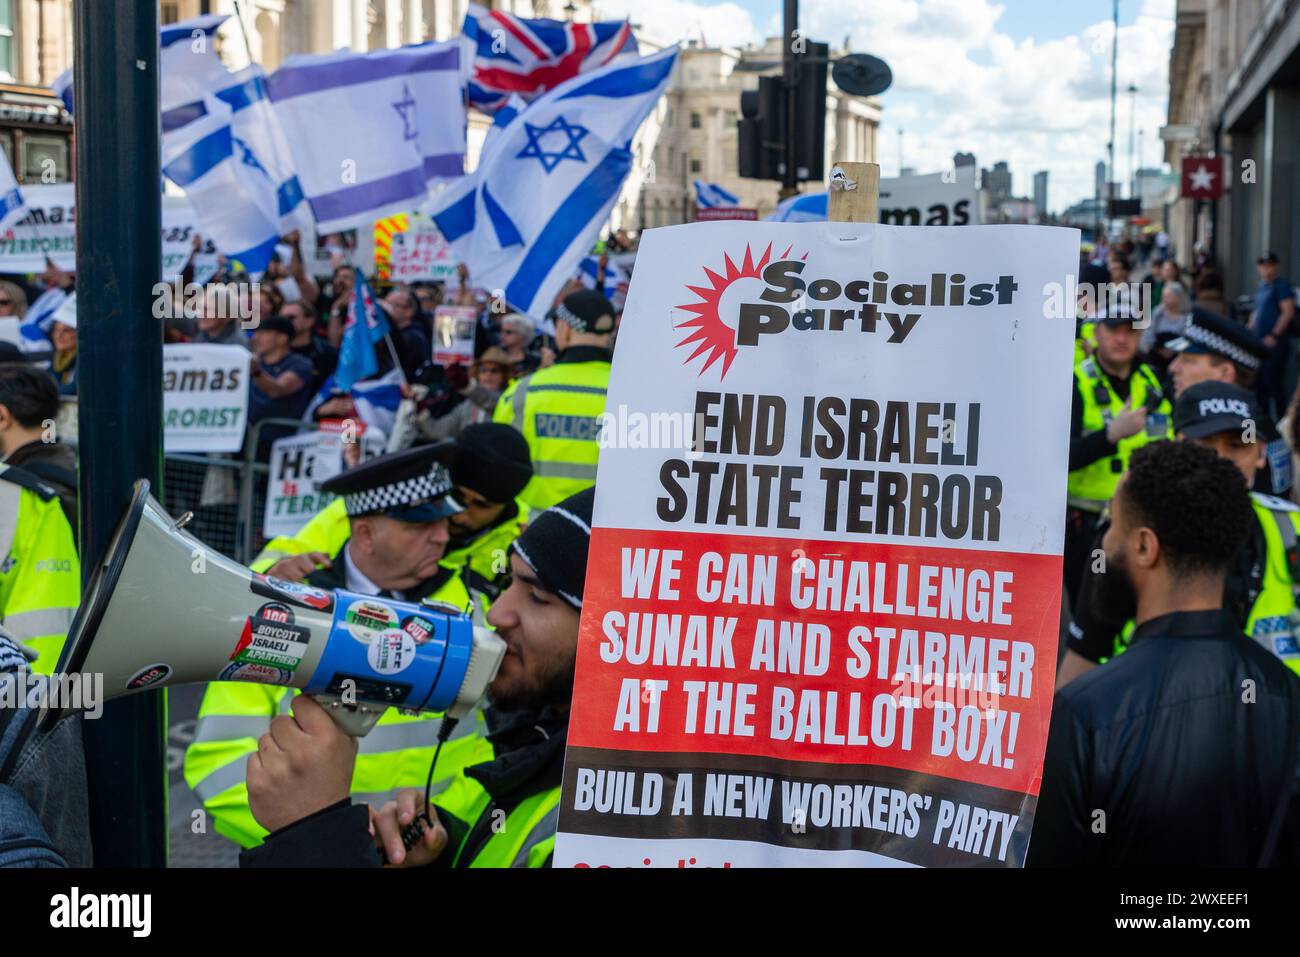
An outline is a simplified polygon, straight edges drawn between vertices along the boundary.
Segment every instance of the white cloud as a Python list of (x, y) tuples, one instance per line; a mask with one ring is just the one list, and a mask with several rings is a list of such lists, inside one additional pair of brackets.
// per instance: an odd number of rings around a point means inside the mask
[[(894, 85), (883, 96), (880, 160), (887, 176), (898, 170), (898, 128), (905, 129), (905, 163), (923, 173), (944, 168), (956, 150), (973, 151), (982, 167), (1004, 159), (1011, 164), (1016, 192), (1028, 195), (1034, 171), (1051, 170), (1050, 204), (1057, 210), (1092, 193), (1095, 161), (1105, 157), (1109, 128), (1111, 22), (1103, 17), (1073, 35), (1015, 40), (1000, 25), (1006, 8), (989, 0), (874, 0), (866, 4), (842, 0), (802, 0), (800, 21), (807, 35), (839, 45), (847, 35), (852, 49), (882, 56), (893, 69)], [(1145, 0), (1135, 23), (1120, 28), (1115, 177), (1122, 182), (1129, 178), (1129, 84), (1137, 85), (1136, 126), (1146, 132), (1144, 154), (1147, 164), (1160, 162), (1155, 135), (1167, 115), (1167, 76), (1175, 0)], [(742, 45), (763, 40), (763, 33), (779, 30), (780, 11), (759, 27), (747, 11), (733, 3), (709, 5), (681, 0), (598, 0), (598, 9), (604, 17), (627, 15), (667, 41), (704, 36), (710, 44)]]
[(702, 38), (711, 46), (743, 46), (761, 42), (763, 38), (747, 10), (737, 4), (728, 2), (708, 5), (681, 0), (597, 0), (596, 9), (600, 19), (622, 19), (626, 17), (639, 26), (638, 34), (663, 43), (669, 43)]

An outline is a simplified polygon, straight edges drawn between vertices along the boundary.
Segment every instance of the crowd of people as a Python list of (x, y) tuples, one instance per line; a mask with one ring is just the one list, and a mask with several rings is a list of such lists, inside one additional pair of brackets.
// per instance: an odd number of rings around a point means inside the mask
[[(1300, 863), (1300, 713), (1299, 510), (1293, 499), (1294, 410), (1279, 431), (1294, 350), (1295, 296), (1271, 253), (1259, 258), (1260, 288), (1245, 322), (1224, 312), (1221, 281), (1206, 262), (1191, 280), (1168, 254), (1135, 283), (1130, 249), (1120, 243), (1081, 267), (1069, 447), (1062, 642), (1051, 728), (1028, 861), (1036, 865), (1272, 865)], [(620, 311), (600, 290), (575, 277), (537, 321), (492, 300), (462, 269), (457, 282), (396, 285), (381, 291), (392, 344), (376, 345), (377, 377), (399, 367), (416, 408), (413, 446), (349, 466), (322, 486), (334, 500), (293, 535), (269, 541), (251, 568), (276, 578), (384, 598), (441, 603), (491, 625), (509, 646), (487, 708), (458, 725), (392, 709), (360, 741), (339, 732), (321, 706), (291, 690), (257, 683), (215, 682), (207, 687), (184, 774), (220, 833), (241, 846), (244, 866), (323, 865), (548, 866), (554, 843), (598, 457), (597, 433), (539, 430), (539, 420), (596, 420), (603, 411)], [(60, 362), (59, 320), (53, 320), (46, 355), (11, 348), (0, 365), (0, 448), (15, 501), (34, 537), (0, 579), (4, 620), (15, 644), (0, 642), (0, 663), (32, 648), (37, 670), (51, 668), (77, 600), (75, 460), (41, 437), (76, 359)], [(256, 324), (241, 326), (245, 289), (234, 277), (217, 276), (194, 314), (167, 321), (167, 340), (235, 344), (250, 349), (251, 421), (358, 415), (352, 396), (338, 390), (308, 412), (335, 370), (359, 274), (345, 263), (319, 284), (308, 276), (291, 235), (292, 255), (259, 283)], [(433, 311), (442, 303), (476, 308), (473, 361), (445, 366), (433, 361)], [(32, 561), (67, 565), (61, 592), (13, 583)], [(21, 317), (27, 292), (19, 283), (3, 282), (0, 306)], [(75, 838), (63, 838), (68, 862), (85, 857)]]

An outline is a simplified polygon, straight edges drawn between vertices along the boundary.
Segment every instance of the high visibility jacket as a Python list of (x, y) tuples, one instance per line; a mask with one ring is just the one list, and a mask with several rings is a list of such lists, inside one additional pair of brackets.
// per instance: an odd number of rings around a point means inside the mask
[[(460, 773), (433, 803), (467, 823), (469, 827), (454, 851), (451, 866), (458, 868), (542, 868), (553, 853), (558, 821), (561, 787), (555, 786), (525, 798), (508, 813), (503, 815), (492, 805), (491, 796), (477, 781)], [(466, 844), (481, 818), (486, 815), (492, 836), (471, 857), (464, 854)]]
[[(1100, 512), (1113, 495), (1121, 476), (1127, 468), (1130, 455), (1137, 449), (1154, 440), (1173, 437), (1171, 404), (1164, 395), (1155, 373), (1146, 364), (1139, 364), (1131, 377), (1129, 402), (1132, 408), (1146, 406), (1149, 411), (1146, 429), (1119, 442), (1116, 454), (1098, 460), (1083, 468), (1071, 471), (1068, 476), (1068, 501), (1071, 506)], [(1103, 429), (1124, 410), (1125, 401), (1117, 395), (1095, 359), (1089, 358), (1078, 364), (1075, 371), (1083, 404), (1082, 429), (1086, 433)]]
[(492, 420), (518, 429), (529, 444), (534, 475), (519, 497), (533, 510), (543, 510), (595, 483), (601, 426), (610, 374), (610, 351), (591, 347), (576, 347), (565, 350), (554, 365), (541, 369), (512, 383), (499, 400)]
[[(439, 564), (463, 574), (467, 568), (471, 574), (465, 575), (473, 591), (479, 593), (484, 610), (496, 596), (510, 569), (505, 551), (519, 535), (527, 519), (528, 508), (520, 502), (516, 502), (517, 511), (514, 516), (486, 530), (466, 546), (447, 552)], [(313, 552), (335, 555), (340, 552), (350, 536), (350, 528), (343, 499), (337, 498), (292, 536), (278, 537), (269, 542), (250, 567), (255, 571), (264, 572), (286, 557)]]
[[(1252, 505), (1264, 536), (1266, 551), (1258, 592), (1252, 605), (1244, 629), (1245, 634), (1272, 652), (1300, 676), (1300, 613), (1297, 609), (1296, 591), (1300, 584), (1300, 508), (1288, 501), (1252, 491)], [(1115, 639), (1114, 655), (1126, 651), (1135, 625), (1130, 620)]]
[(81, 571), (73, 534), (55, 488), (19, 468), (0, 465), (0, 622), (12, 636), (40, 654), (31, 670), (49, 675), (56, 666), (81, 596)]
[(1090, 356), (1090, 352), (1095, 351), (1096, 345), (1096, 322), (1092, 320), (1086, 320), (1081, 325), (1075, 343), (1075, 354), (1074, 363), (1076, 367)]
[[(213, 819), (215, 831), (248, 848), (261, 842), (267, 832), (253, 817), (249, 808), (246, 781), (246, 762), (275, 715), (289, 712), (289, 704), (296, 690), (252, 683), (214, 682), (208, 686), (201, 705), (193, 742), (187, 748), (184, 761), (184, 777)], [(403, 787), (424, 787), (435, 747), (439, 714), (405, 715), (390, 707), (369, 734), (360, 739), (352, 787), (353, 797), (378, 808)], [(439, 755), (434, 790), (441, 790), (462, 767), (492, 759), (493, 752), (480, 714), (462, 721)], [(470, 595), (457, 575), (428, 597), (463, 608), (470, 602)]]

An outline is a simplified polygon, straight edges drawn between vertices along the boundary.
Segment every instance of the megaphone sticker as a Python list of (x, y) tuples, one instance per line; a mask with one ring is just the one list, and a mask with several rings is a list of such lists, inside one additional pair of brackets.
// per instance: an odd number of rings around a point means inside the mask
[(257, 664), (284, 670), (291, 674), (295, 671), (307, 652), (310, 639), (310, 629), (296, 624), (293, 610), (282, 602), (272, 602), (262, 605), (255, 614), (247, 618), (238, 642), (228, 660), (242, 664)]
[[(340, 688), (350, 687), (358, 697), (406, 707), (425, 708), (433, 701), (453, 701), (468, 668), (473, 642), (473, 624), (466, 616), (430, 615), (418, 606), (339, 590), (329, 637), (304, 692), (337, 694)], [(403, 680), (392, 680), (399, 673)]]
[(334, 606), (334, 598), (331, 592), (301, 583), (277, 578), (263, 574), (254, 574), (250, 582), (250, 588), (254, 593), (266, 598), (277, 599), (328, 613), (332, 611)]
[(134, 674), (126, 683), (127, 690), (137, 690), (144, 689), (163, 681), (171, 675), (172, 667), (165, 663), (156, 663), (147, 666)]

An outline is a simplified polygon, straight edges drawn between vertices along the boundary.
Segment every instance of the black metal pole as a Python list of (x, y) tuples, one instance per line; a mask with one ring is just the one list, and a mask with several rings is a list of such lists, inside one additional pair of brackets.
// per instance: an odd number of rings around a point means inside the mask
[[(153, 289), (161, 277), (161, 233), (158, 4), (136, 0), (84, 0), (75, 4), (76, 191), (76, 282), (77, 294), (81, 548), (83, 580), (90, 577), (128, 500), (134, 480), (147, 477), (157, 493), (162, 469), (162, 323), (154, 316)], [(165, 866), (167, 857), (165, 750), (165, 698), (153, 691), (107, 704), (100, 720), (84, 722), (94, 859), (98, 866)]]
[(784, 144), (784, 171), (782, 183), (781, 199), (797, 193), (798, 183), (796, 164), (795, 119), (797, 96), (798, 64), (794, 49), (798, 24), (798, 0), (783, 0), (783, 15), (784, 42), (783, 51), (783, 78), (786, 110), (783, 134)]
[(1117, 60), (1119, 17), (1119, 0), (1113, 0), (1113, 35), (1111, 65), (1110, 114), (1108, 150), (1108, 164), (1106, 188), (1107, 200), (1104, 220), (1107, 233), (1112, 212), (1114, 196), (1115, 162), (1116, 114), (1117, 80)]

